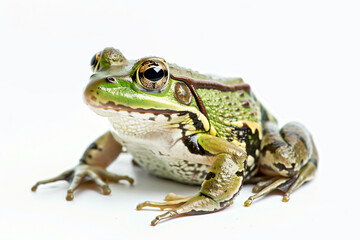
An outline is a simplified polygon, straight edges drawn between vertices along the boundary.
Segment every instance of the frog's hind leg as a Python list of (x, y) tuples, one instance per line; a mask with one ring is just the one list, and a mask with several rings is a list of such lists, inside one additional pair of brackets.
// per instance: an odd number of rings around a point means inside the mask
[(245, 202), (245, 206), (250, 206), (253, 201), (277, 189), (283, 191), (284, 193), (283, 201), (287, 202), (290, 198), (290, 194), (306, 182), (311, 180), (314, 177), (317, 166), (318, 157), (316, 149), (310, 134), (303, 126), (297, 123), (290, 123), (285, 125), (279, 132), (275, 122), (266, 122), (264, 125), (264, 136), (261, 147), (261, 152), (259, 162), (261, 172), (265, 174), (265, 176), (272, 176), (272, 178), (258, 181), (253, 190), (256, 194), (252, 196)]

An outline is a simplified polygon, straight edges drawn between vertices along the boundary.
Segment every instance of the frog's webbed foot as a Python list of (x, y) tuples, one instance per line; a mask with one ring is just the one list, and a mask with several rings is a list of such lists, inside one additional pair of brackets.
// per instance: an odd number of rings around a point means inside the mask
[(117, 182), (121, 180), (127, 180), (132, 185), (134, 181), (132, 178), (111, 173), (100, 167), (84, 164), (80, 164), (72, 169), (68, 170), (57, 176), (49, 179), (37, 182), (31, 189), (32, 191), (36, 191), (38, 186), (44, 184), (50, 183), (63, 180), (68, 181), (70, 185), (67, 192), (66, 200), (71, 201), (74, 197), (74, 192), (79, 186), (83, 182), (87, 180), (94, 181), (98, 186), (102, 188), (104, 195), (110, 195), (111, 191), (108, 185), (108, 182)]
[(298, 188), (306, 182), (311, 180), (313, 178), (314, 174), (316, 168), (312, 162), (310, 162), (293, 177), (274, 177), (266, 180), (260, 181), (253, 187), (252, 191), (256, 194), (249, 197), (247, 201), (243, 204), (247, 207), (251, 205), (254, 200), (261, 197), (266, 195), (275, 190), (279, 190), (284, 192), (283, 198), (283, 202), (288, 202), (290, 199), (290, 195), (294, 190)]
[(141, 210), (145, 207), (156, 207), (162, 210), (169, 210), (165, 213), (157, 216), (151, 223), (152, 226), (156, 226), (158, 222), (162, 220), (171, 218), (182, 215), (187, 215), (208, 212), (212, 212), (217, 210), (221, 208), (217, 202), (211, 198), (206, 196), (203, 194), (199, 193), (193, 196), (187, 197), (180, 196), (170, 193), (164, 199), (169, 201), (162, 202), (156, 202), (146, 201), (142, 203), (137, 206), (137, 210)]
[(279, 189), (280, 186), (284, 184), (289, 180), (288, 178), (278, 177), (274, 177), (274, 178), (267, 180), (258, 182), (254, 187), (252, 191), (256, 194), (249, 197), (247, 201), (245, 201), (244, 205), (248, 207), (249, 206), (251, 205), (254, 200), (268, 194), (273, 191), (277, 189)]

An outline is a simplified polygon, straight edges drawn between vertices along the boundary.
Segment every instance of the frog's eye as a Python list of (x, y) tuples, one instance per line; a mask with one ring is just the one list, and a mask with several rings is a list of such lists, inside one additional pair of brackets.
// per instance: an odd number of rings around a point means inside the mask
[(147, 60), (143, 62), (137, 70), (136, 73), (136, 78), (139, 84), (146, 89), (151, 90), (158, 90), (162, 89), (167, 85), (169, 78), (169, 74), (168, 67), (164, 60), (160, 59), (153, 58)]
[(102, 52), (99, 52), (97, 53), (92, 57), (91, 62), (90, 64), (93, 71), (93, 72), (97, 72), (95, 71), (99, 70), (100, 64), (100, 57)]

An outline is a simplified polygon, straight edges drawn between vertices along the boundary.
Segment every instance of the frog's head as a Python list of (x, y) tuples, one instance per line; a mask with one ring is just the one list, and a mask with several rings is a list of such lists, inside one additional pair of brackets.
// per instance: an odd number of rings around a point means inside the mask
[(97, 113), (102, 116), (113, 117), (118, 113), (140, 113), (141, 117), (146, 118), (155, 118), (151, 115), (165, 115), (166, 117), (187, 115), (191, 117), (194, 122), (191, 125), (201, 124), (206, 131), (210, 128), (207, 117), (200, 111), (194, 95), (188, 85), (181, 81), (174, 79), (170, 72), (173, 67), (168, 65), (164, 59), (156, 57), (150, 57), (134, 61), (127, 60), (117, 49), (110, 48), (106, 48), (97, 54), (92, 59), (91, 64), (94, 74), (90, 77), (90, 81), (86, 88), (84, 93), (86, 103)]

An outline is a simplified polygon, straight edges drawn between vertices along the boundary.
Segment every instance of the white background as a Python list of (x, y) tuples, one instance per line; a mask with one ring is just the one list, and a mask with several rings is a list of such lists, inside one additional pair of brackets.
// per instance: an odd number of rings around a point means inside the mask
[[(358, 1), (305, 0), (299, 1), (280, 0), (224, 1), (39, 1), (0, 1), (1, 61), (0, 105), (1, 109), (0, 156), (0, 239), (168, 239), (275, 239), (279, 238), (294, 239), (336, 238), (353, 239), (358, 238), (359, 214), (358, 192), (359, 152), (359, 114), (360, 18)], [(135, 211), (136, 204), (146, 200), (161, 201), (169, 191), (184, 195), (195, 194), (198, 188), (156, 178), (130, 164), (130, 156), (122, 157), (110, 167), (111, 171), (132, 176), (136, 181), (134, 188), (125, 183), (111, 185), (112, 194), (104, 197), (96, 187), (86, 186), (77, 191), (73, 202), (65, 201), (67, 183), (59, 183), (40, 187), (35, 194), (29, 188), (38, 180), (54, 176), (76, 164), (86, 146), (108, 128), (107, 120), (91, 112), (82, 101), (82, 92), (91, 73), (89, 63), (93, 54), (108, 46), (118, 47), (129, 60), (151, 55), (162, 57), (168, 61), (197, 70), (222, 76), (241, 76), (249, 83), (256, 94), (283, 124), (288, 121), (297, 120), (305, 124), (312, 132), (320, 153), (319, 171), (315, 180), (294, 193), (288, 203), (281, 202), (282, 196), (274, 194), (255, 202), (249, 209), (242, 205), (251, 193), (251, 187), (246, 185), (232, 206), (218, 213), (173, 219), (151, 228), (150, 221), (161, 211)]]

